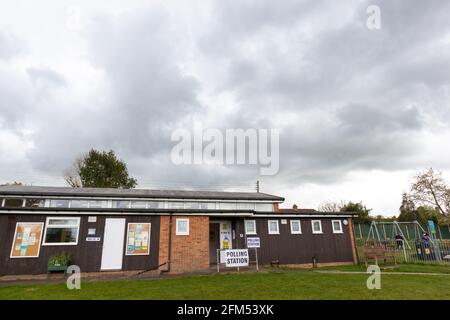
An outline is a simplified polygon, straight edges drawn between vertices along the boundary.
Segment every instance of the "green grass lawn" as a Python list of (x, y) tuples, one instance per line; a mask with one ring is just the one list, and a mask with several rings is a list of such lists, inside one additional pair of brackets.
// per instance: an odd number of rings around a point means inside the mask
[[(450, 299), (450, 279), (448, 267), (422, 266), (409, 265), (399, 268), (398, 272), (436, 272), (444, 274), (438, 276), (426, 275), (405, 275), (401, 274), (387, 275), (382, 275), (381, 290), (368, 290), (366, 286), (367, 274), (333, 274), (323, 273), (307, 270), (295, 270), (275, 272), (213, 275), (132, 280), (83, 282), (81, 290), (73, 291), (66, 289), (65, 284), (7, 285), (0, 285), (0, 299)], [(361, 267), (324, 268), (320, 270), (364, 271)]]

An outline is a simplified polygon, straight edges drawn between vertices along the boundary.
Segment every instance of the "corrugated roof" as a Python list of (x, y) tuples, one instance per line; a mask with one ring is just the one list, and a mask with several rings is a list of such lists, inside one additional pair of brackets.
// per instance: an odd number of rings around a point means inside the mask
[(46, 196), (88, 197), (106, 197), (129, 198), (157, 198), (180, 199), (203, 199), (226, 200), (231, 200), (284, 201), (285, 198), (263, 193), (252, 192), (200, 191), (176, 190), (159, 190), (137, 189), (92, 188), (80, 188), (58, 187), (34, 186), (8, 185), (0, 186), (0, 195)]

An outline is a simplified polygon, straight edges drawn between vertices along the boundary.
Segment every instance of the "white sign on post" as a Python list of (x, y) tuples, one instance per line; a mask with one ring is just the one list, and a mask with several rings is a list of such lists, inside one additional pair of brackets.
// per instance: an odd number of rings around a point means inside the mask
[(251, 237), (247, 238), (247, 248), (260, 248), (260, 238), (258, 237)]
[(249, 257), (248, 250), (246, 249), (235, 249), (233, 250), (227, 250), (225, 251), (226, 263), (226, 267), (241, 267), (248, 266), (249, 264)]

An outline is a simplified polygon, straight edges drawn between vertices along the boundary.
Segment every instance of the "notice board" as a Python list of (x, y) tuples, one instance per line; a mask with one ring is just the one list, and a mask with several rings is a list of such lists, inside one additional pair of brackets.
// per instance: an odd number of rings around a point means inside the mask
[(150, 247), (150, 243), (151, 223), (128, 223), (127, 234), (126, 255), (149, 255)]
[(32, 258), (39, 257), (40, 247), (43, 230), (44, 223), (39, 223), (35, 222), (31, 223), (23, 222), (17, 222), (12, 246), (11, 253), (11, 258)]

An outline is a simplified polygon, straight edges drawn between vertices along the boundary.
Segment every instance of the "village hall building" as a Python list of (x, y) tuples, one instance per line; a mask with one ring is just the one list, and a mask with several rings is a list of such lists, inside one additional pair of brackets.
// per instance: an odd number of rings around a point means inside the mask
[(223, 263), (220, 249), (245, 249), (249, 244), (248, 240), (257, 239), (259, 249), (249, 251), (252, 260), (257, 254), (259, 265), (267, 265), (275, 263), (280, 265), (303, 266), (343, 265), (357, 263), (357, 258), (351, 213), (324, 213), (313, 210), (291, 209), (279, 209), (285, 198), (258, 192), (222, 192), (89, 188), (43, 187), (33, 186), (7, 185), (0, 187), (0, 275), (31, 275), (47, 273), (48, 260), (52, 257), (63, 253), (71, 255), (71, 264), (79, 266), (82, 272), (118, 271), (155, 271), (177, 273), (206, 272), (215, 269), (216, 263)]

